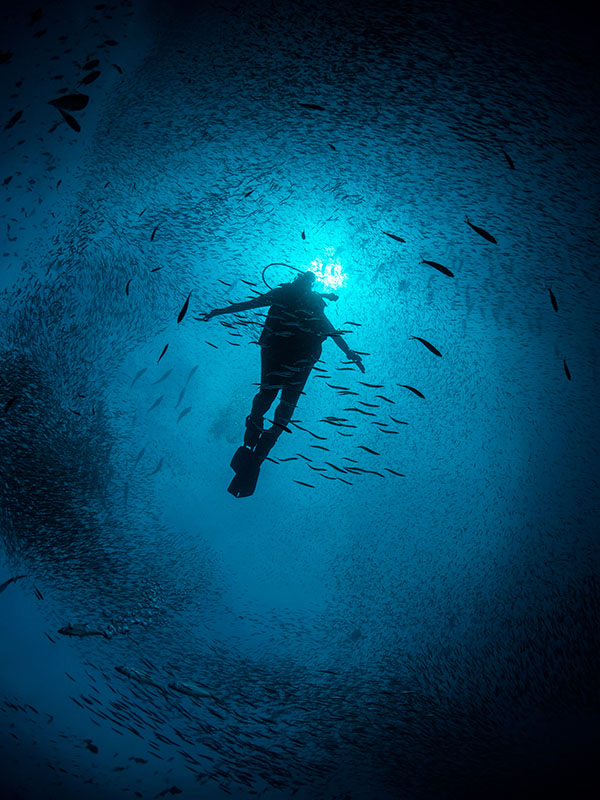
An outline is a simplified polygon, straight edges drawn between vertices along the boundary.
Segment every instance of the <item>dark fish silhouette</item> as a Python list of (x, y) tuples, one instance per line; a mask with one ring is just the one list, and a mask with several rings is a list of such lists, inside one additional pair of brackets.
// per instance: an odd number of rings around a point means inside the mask
[(382, 230), (382, 233), (395, 240), (400, 242), (405, 243), (404, 239), (394, 234), (392, 234)]
[(82, 110), (87, 106), (89, 99), (88, 95), (79, 93), (75, 94), (66, 95), (53, 99), (47, 103), (59, 109), (63, 109), (69, 111), (77, 111)]
[(169, 344), (166, 344), (158, 359), (157, 363), (159, 363), (162, 358), (166, 352), (167, 348), (168, 348)]
[(507, 153), (503, 150), (502, 151), (504, 156), (510, 168), (514, 170), (515, 168), (513, 161)]
[(122, 68), (118, 65), (113, 63), (112, 66), (116, 68), (119, 73), (119, 74), (123, 74), (123, 72)]
[(218, 349), (218, 346), (206, 340), (205, 339), (205, 343), (212, 347), (216, 349)]
[(323, 111), (326, 109), (325, 108), (319, 105), (315, 104), (311, 104), (299, 103), (300, 106), (303, 107), (310, 109), (316, 110)]
[(148, 368), (144, 367), (136, 374), (130, 386), (131, 389), (136, 382)]
[(246, 197), (250, 196), (253, 192), (254, 190), (252, 189), (245, 193), (244, 197)]
[(434, 354), (442, 358), (442, 355), (437, 348), (427, 341), (420, 337), (416, 336), (412, 336), (408, 338), (419, 340), (423, 344)]
[(159, 225), (157, 225), (154, 229), (151, 236), (151, 241), (153, 241), (157, 230), (158, 230)]
[(301, 236), (304, 241), (306, 239), (305, 232), (306, 231), (302, 231)]
[(390, 415), (390, 419), (396, 423), (399, 424), (403, 424), (407, 425), (409, 423), (407, 422), (401, 421), (395, 418)]
[(152, 476), (158, 473), (161, 469), (163, 465), (163, 458), (161, 458), (156, 467), (150, 474), (150, 476)]
[(380, 455), (379, 453), (367, 447), (362, 445), (358, 445), (358, 447), (372, 454), (376, 455)]
[(34, 584), (34, 589), (36, 596), (39, 600), (44, 600), (44, 598), (42, 594), (38, 588)]
[(551, 288), (549, 286), (549, 291), (552, 305), (555, 311), (558, 312), (558, 307), (556, 299), (553, 293)]
[(571, 378), (570, 372), (565, 360), (563, 360), (564, 367), (565, 373), (569, 381)]
[(80, 132), (81, 128), (79, 124), (74, 117), (59, 107), (58, 110), (61, 114), (63, 118), (72, 129), (77, 132)]
[(0, 594), (2, 594), (9, 585), (14, 582), (20, 579), (27, 577), (27, 575), (19, 575), (10, 578), (1, 584), (0, 585)]
[(410, 386), (406, 385), (398, 384), (400, 386), (408, 389), (415, 394), (420, 397), (424, 399), (425, 399), (423, 394), (418, 390)]
[(170, 368), (160, 377), (160, 378), (155, 381), (154, 381), (152, 385), (154, 385), (158, 384), (167, 379), (174, 369)]
[(57, 632), (63, 635), (79, 637), (94, 636), (98, 635), (108, 637), (105, 631), (94, 629), (88, 629), (86, 624), (74, 624), (69, 623)]
[(384, 396), (380, 395), (376, 395), (376, 397), (385, 401), (391, 404), (395, 404), (395, 401), (392, 400)]
[(137, 466), (145, 451), (146, 447), (144, 446), (138, 454), (135, 460), (134, 465), (135, 466)]
[(488, 241), (492, 243), (497, 243), (497, 240), (489, 233), (480, 227), (473, 224), (469, 220), (468, 216), (465, 216), (465, 220), (473, 230)]
[(405, 475), (398, 472), (390, 468), (383, 468), (387, 471), (393, 474), (398, 476), (405, 477)]
[(243, 283), (250, 286), (255, 286), (258, 285), (254, 282), (249, 281), (242, 279), (240, 279), (242, 283)]
[(295, 481), (297, 484), (305, 486), (311, 488), (315, 488), (314, 485), (312, 485), (308, 483), (294, 479), (294, 483)]
[(372, 388), (383, 388), (383, 385), (372, 384), (360, 381), (359, 382), (359, 383), (367, 387)]
[(198, 369), (198, 365), (195, 365), (191, 370), (186, 380), (186, 384), (184, 385), (188, 386), (187, 385), (195, 373)]
[(99, 70), (94, 70), (84, 77), (80, 82), (80, 84), (88, 85), (96, 80), (101, 74)]
[(422, 259), (422, 263), (425, 263), (433, 267), (444, 274), (450, 277), (454, 277), (454, 275), (449, 269), (442, 265), (437, 262)]
[(24, 111), (20, 110), (14, 114), (4, 127), (5, 131), (13, 127), (18, 121), (21, 117)]
[(86, 70), (91, 70), (98, 66), (99, 62), (98, 58), (93, 60), (89, 61), (84, 65), (83, 69)]
[(175, 408), (176, 410), (184, 397), (186, 391), (186, 387), (184, 385), (184, 387), (181, 391), (177, 402)]
[(191, 412), (192, 408), (193, 407), (187, 407), (183, 409), (183, 410), (180, 414), (177, 419), (177, 423), (184, 417)]
[(132, 280), (133, 279), (129, 279), (126, 285), (126, 295), (129, 296), (129, 287)]
[(4, 407), (4, 412), (6, 413), (11, 407), (18, 398), (18, 396), (14, 396), (8, 400)]
[(111, 39), (107, 40), (103, 43), (109, 46), (117, 46), (118, 44), (119, 43), (115, 40)]
[(348, 325), (347, 324), (359, 327), (363, 324), (352, 321), (347, 321), (342, 324), (346, 325)]
[(190, 292), (177, 318), (177, 322), (178, 324), (182, 321), (186, 314), (188, 309), (190, 297), (191, 297), (191, 292)]
[(158, 397), (153, 404), (148, 410), (148, 411), (152, 410), (158, 406), (162, 401), (162, 400), (164, 397), (164, 395), (162, 395)]
[(152, 273), (158, 271), (162, 269), (162, 267), (156, 267), (158, 268), (154, 268), (149, 271)]

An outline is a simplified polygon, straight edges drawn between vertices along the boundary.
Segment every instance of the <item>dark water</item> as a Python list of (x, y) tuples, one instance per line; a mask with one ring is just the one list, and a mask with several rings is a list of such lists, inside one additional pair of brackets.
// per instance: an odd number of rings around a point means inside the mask
[[(2, 94), (0, 410), (1, 581), (22, 574), (0, 594), (2, 797), (27, 798), (185, 797), (422, 798), (572, 796), (574, 780), (590, 773), (598, 726), (598, 496), (599, 246), (598, 62), (593, 27), (582, 6), (500, 3), (174, 3), (45, 3), (38, 21), (21, 5), (4, 14), (0, 41)], [(234, 499), (226, 490), (259, 373), (259, 314), (197, 322), (201, 313), (262, 291), (261, 271), (272, 261), (342, 272), (345, 281), (326, 314), (347, 333), (349, 346), (367, 353), (363, 377), (329, 341), (294, 416), (303, 428), (281, 436), (252, 498)], [(81, 129), (75, 132), (48, 101), (73, 92), (89, 96), (86, 108), (69, 112)], [(98, 633), (80, 638), (57, 633), (69, 623)], [(271, 284), (291, 278), (278, 266), (265, 275)], [(333, 428), (325, 416), (345, 417), (355, 428)], [(496, 239), (493, 243), (468, 225), (465, 217)], [(444, 265), (453, 278), (422, 261)], [(189, 311), (176, 320), (191, 291)], [(437, 347), (438, 358), (415, 335)]]

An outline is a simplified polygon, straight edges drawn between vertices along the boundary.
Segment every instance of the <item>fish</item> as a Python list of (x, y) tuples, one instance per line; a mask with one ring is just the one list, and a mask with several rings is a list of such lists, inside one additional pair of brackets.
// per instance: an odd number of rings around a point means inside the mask
[(158, 380), (154, 381), (152, 385), (154, 385), (158, 384), (167, 379), (174, 369), (170, 368), (161, 376)]
[(47, 102), (51, 105), (59, 109), (63, 109), (67, 111), (78, 111), (83, 109), (87, 106), (89, 99), (88, 95), (80, 93), (75, 93), (77, 94), (64, 95)]
[(249, 281), (242, 279), (240, 279), (242, 283), (243, 283), (250, 286), (256, 286), (257, 284), (255, 282)]
[(442, 355), (437, 348), (423, 338), (416, 336), (412, 336), (408, 338), (419, 340), (423, 344), (434, 354), (442, 358)]
[(497, 245), (497, 240), (489, 233), (480, 227), (473, 224), (469, 220), (468, 216), (465, 216), (465, 220), (470, 227), (481, 236), (491, 243), (496, 243)]
[(289, 427), (285, 425), (274, 420), (266, 420), (269, 422), (273, 425), (278, 427), (287, 432), (291, 434), (292, 432)]
[(346, 474), (347, 470), (337, 466), (330, 462), (325, 462), (326, 465), (331, 467), (337, 471)]
[(334, 385), (327, 383), (326, 385), (330, 387), (331, 388), (335, 388), (333, 389), (348, 391), (349, 389), (349, 387)]
[(86, 749), (90, 750), (92, 753), (97, 754), (98, 752), (98, 747), (94, 744), (93, 744), (91, 740), (85, 740), (86, 742)]
[(362, 445), (358, 445), (358, 447), (372, 454), (376, 455), (380, 455), (381, 454), (367, 447)]
[(133, 386), (140, 377), (144, 374), (147, 370), (146, 366), (136, 373), (136, 374), (130, 386), (131, 389)]
[(168, 687), (173, 690), (197, 699), (212, 698), (213, 696), (212, 692), (205, 686), (189, 681), (183, 682), (173, 681), (168, 683)]
[(88, 629), (86, 624), (78, 624), (72, 625), (69, 623), (57, 631), (59, 634), (64, 635), (80, 637), (101, 635), (108, 638), (106, 632), (102, 630), (92, 629)]
[(119, 43), (115, 40), (111, 39), (107, 40), (103, 43), (109, 46), (117, 46), (118, 44)]
[(21, 117), (24, 111), (20, 110), (15, 113), (5, 125), (3, 130), (8, 130), (12, 128), (18, 121)]
[(123, 71), (121, 67), (115, 63), (112, 64), (112, 66), (120, 73), (118, 74), (123, 74)]
[(162, 686), (161, 686), (154, 681), (146, 671), (124, 667), (125, 666), (116, 666), (115, 670), (124, 676), (143, 684), (151, 686), (158, 689), (163, 692), (165, 691)]
[(364, 410), (359, 409), (355, 407), (349, 407), (342, 410), (347, 411), (354, 411), (363, 414), (363, 415), (376, 416), (373, 412), (369, 412)]
[(404, 243), (405, 243), (406, 240), (396, 235), (382, 230), (381, 232), (388, 236), (389, 237), (399, 242)]
[(552, 291), (551, 287), (549, 287), (549, 291), (552, 305), (555, 311), (558, 312), (558, 307), (556, 299)]
[(141, 212), (140, 211), (138, 216), (140, 217), (144, 214), (147, 209), (148, 208), (144, 208)]
[(143, 764), (148, 763), (146, 759), (132, 756), (128, 758), (130, 759), (128, 760), (134, 761), (134, 763), (139, 763)]
[(408, 389), (412, 392), (418, 396), (424, 399), (425, 399), (424, 395), (418, 390), (413, 387), (406, 385), (399, 384), (397, 385)]
[(100, 75), (100, 71), (94, 70), (84, 77), (80, 82), (80, 84), (88, 85), (96, 80)]
[(181, 402), (184, 396), (186, 391), (186, 387), (184, 386), (179, 395), (179, 397), (176, 404), (174, 408), (177, 409), (177, 408)]
[(220, 279), (217, 279), (220, 283), (229, 287), (230, 287), (234, 284), (232, 284)]
[(329, 144), (329, 145), (331, 148), (332, 149), (335, 151), (336, 149), (334, 145), (330, 143)]
[(405, 477), (405, 475), (394, 470), (386, 467), (385, 470), (397, 476)]
[(206, 340), (205, 339), (205, 343), (216, 349), (218, 349), (218, 346)]
[(167, 348), (168, 348), (169, 344), (167, 343), (164, 348), (159, 357), (157, 362), (158, 364), (166, 352)]
[(165, 395), (162, 395), (158, 397), (153, 404), (148, 410), (148, 411), (152, 410), (158, 406), (161, 403), (164, 396)]
[(515, 168), (513, 161), (509, 155), (503, 150), (502, 151), (504, 156), (510, 168), (514, 170)]
[(153, 241), (156, 233), (159, 227), (157, 224), (153, 231), (151, 237), (150, 241)]
[(384, 385), (372, 384), (360, 381), (359, 382), (359, 383), (367, 387), (372, 388), (384, 388)]
[(410, 424), (407, 422), (401, 421), (395, 418), (390, 415), (390, 419), (396, 423), (399, 424)]
[(395, 401), (392, 400), (384, 396), (380, 395), (375, 395), (375, 397), (383, 400), (391, 404), (395, 404)]
[(137, 456), (134, 463), (134, 466), (137, 466), (145, 451), (146, 447), (144, 446), (140, 451)]
[(299, 103), (300, 106), (303, 107), (314, 110), (324, 111), (326, 109), (325, 108), (321, 106), (316, 104), (306, 103)]
[(571, 380), (571, 375), (568, 367), (566, 363), (566, 360), (563, 360), (564, 369), (568, 380)]
[(294, 479), (294, 482), (300, 485), (302, 485), (311, 488), (315, 488), (314, 485), (298, 480)]
[(4, 413), (5, 413), (9, 410), (19, 397), (20, 396), (13, 396), (13, 397), (9, 399), (6, 403), (4, 407)]
[(178, 324), (182, 321), (186, 314), (188, 309), (190, 297), (191, 297), (191, 292), (190, 292), (182, 308), (181, 309), (177, 318), (177, 322)]
[(36, 595), (36, 597), (40, 600), (44, 600), (43, 594), (40, 591), (34, 583), (34, 591)]
[(158, 271), (162, 269), (162, 267), (156, 267), (158, 268), (154, 268), (150, 270), (151, 273), (154, 272)]
[(76, 132), (80, 132), (81, 128), (78, 122), (72, 116), (62, 109), (58, 107), (58, 110), (61, 114), (64, 119), (71, 128)]
[(454, 274), (446, 267), (442, 265), (437, 262), (422, 259), (422, 263), (425, 263), (433, 267), (444, 274), (450, 277), (454, 277)]
[(369, 407), (374, 408), (378, 408), (379, 406), (378, 404), (374, 404), (368, 403), (364, 401), (358, 401), (359, 404)]
[(152, 476), (158, 473), (161, 469), (163, 465), (163, 458), (161, 458), (156, 467), (150, 474), (150, 476)]
[(302, 239), (305, 240), (306, 238), (305, 231), (303, 230), (301, 234)]
[(352, 321), (347, 321), (342, 324), (346, 325), (348, 324), (359, 327), (363, 324)]
[(83, 66), (84, 71), (85, 70), (91, 70), (98, 66), (99, 62), (98, 58), (93, 60), (89, 61)]
[(24, 575), (20, 575), (12, 577), (7, 580), (1, 584), (0, 585), (0, 594), (2, 594), (9, 585), (14, 582), (20, 579), (27, 577), (27, 575), (23, 574)]
[(180, 414), (177, 419), (177, 423), (185, 416), (191, 412), (192, 408), (193, 407), (186, 407)]
[(129, 279), (126, 285), (126, 295), (129, 296), (129, 288), (130, 284), (133, 279)]
[(244, 197), (248, 197), (252, 194), (254, 190), (252, 189), (245, 193)]

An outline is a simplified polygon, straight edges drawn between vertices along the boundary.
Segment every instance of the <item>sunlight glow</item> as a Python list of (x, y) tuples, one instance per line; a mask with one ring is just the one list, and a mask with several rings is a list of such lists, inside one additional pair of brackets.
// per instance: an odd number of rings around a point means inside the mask
[(320, 258), (312, 260), (308, 269), (315, 274), (316, 279), (325, 287), (329, 289), (337, 289), (345, 285), (347, 277), (343, 272), (341, 264), (334, 257), (334, 248), (326, 248), (325, 264)]

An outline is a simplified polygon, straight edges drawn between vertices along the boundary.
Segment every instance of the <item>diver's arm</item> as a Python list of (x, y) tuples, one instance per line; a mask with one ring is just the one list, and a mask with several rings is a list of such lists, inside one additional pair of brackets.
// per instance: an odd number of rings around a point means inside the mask
[(349, 348), (346, 342), (340, 334), (335, 334), (330, 336), (337, 346), (346, 354), (348, 358), (356, 363), (360, 370), (364, 373), (365, 369), (359, 354)]
[(262, 295), (240, 303), (235, 303), (223, 308), (214, 309), (198, 319), (202, 321), (207, 321), (218, 315), (240, 312), (256, 308), (270, 305), (272, 300), (264, 295)]

